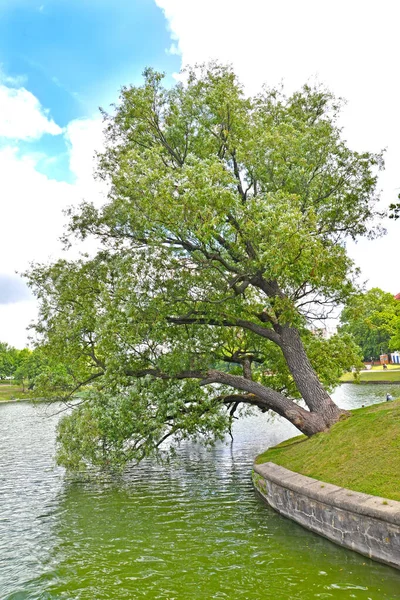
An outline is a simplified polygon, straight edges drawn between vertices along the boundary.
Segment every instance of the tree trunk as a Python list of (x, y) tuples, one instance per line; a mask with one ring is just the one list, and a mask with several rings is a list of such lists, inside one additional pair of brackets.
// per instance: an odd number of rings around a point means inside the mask
[(297, 387), (302, 397), (309, 409), (311, 413), (319, 415), (323, 420), (327, 429), (339, 420), (342, 415), (348, 414), (347, 411), (341, 410), (332, 400), (320, 382), (307, 356), (304, 346), (297, 329), (286, 326), (282, 326), (280, 333), (281, 341), (280, 346)]
[(298, 428), (298, 430), (308, 436), (311, 436), (319, 432), (326, 431), (330, 425), (337, 421), (343, 412), (328, 398), (333, 407), (338, 411), (337, 418), (328, 424), (326, 415), (321, 414), (317, 411), (308, 411), (280, 393), (257, 382), (246, 378), (219, 371), (210, 370), (200, 385), (206, 385), (212, 383), (218, 383), (232, 387), (250, 393), (251, 397), (247, 396), (245, 400), (242, 398), (245, 403), (257, 406), (263, 410), (272, 410), (285, 418)]

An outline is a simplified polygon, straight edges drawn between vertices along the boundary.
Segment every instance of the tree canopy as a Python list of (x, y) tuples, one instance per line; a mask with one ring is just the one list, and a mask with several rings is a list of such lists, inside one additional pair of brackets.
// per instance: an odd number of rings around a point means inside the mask
[(18, 365), (18, 355), (19, 351), (15, 348), (8, 344), (4, 342), (0, 342), (0, 380), (10, 378), (12, 378), (15, 371)]
[(400, 301), (396, 300), (393, 295), (378, 288), (373, 288), (367, 292), (358, 294), (351, 297), (341, 315), (341, 331), (351, 334), (356, 343), (360, 347), (365, 360), (375, 359), (388, 352), (400, 349)]
[(382, 155), (353, 151), (346, 145), (337, 121), (341, 103), (325, 88), (307, 86), (287, 97), (282, 90), (264, 88), (257, 96), (248, 98), (231, 68), (212, 63), (185, 71), (186, 82), (165, 88), (162, 74), (146, 69), (142, 86), (122, 88), (119, 102), (105, 119), (106, 151), (99, 156), (98, 176), (109, 184), (108, 202), (100, 209), (87, 202), (70, 213), (69, 240), (94, 236), (102, 246), (96, 256), (72, 262), (62, 260), (52, 265), (35, 265), (28, 278), (42, 306), (36, 328), (43, 351), (65, 366), (58, 381), (42, 381), (42, 394), (71, 396), (83, 389), (81, 403), (61, 422), (59, 460), (69, 468), (79, 468), (84, 464), (119, 464), (157, 452), (163, 440), (200, 436), (205, 440), (224, 435), (241, 405), (276, 411), (308, 435), (325, 430), (343, 415), (328, 395), (343, 370), (360, 360), (350, 335), (338, 335), (327, 340), (317, 333), (318, 322), (354, 290), (355, 268), (346, 253), (345, 241), (370, 232), (376, 197), (377, 170), (382, 166)]
[(0, 342), (0, 380), (9, 379), (15, 379), (19, 370), (32, 352), (27, 348), (20, 350), (5, 342)]

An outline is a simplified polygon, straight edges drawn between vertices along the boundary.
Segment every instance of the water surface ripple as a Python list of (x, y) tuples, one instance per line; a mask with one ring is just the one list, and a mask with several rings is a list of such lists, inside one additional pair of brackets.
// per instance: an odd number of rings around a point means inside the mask
[[(209, 451), (196, 444), (183, 444), (174, 460), (163, 466), (149, 462), (129, 471), (119, 481), (76, 483), (67, 480), (62, 470), (54, 465), (55, 426), (58, 419), (55, 408), (22, 404), (0, 405), (0, 600), (127, 600), (139, 598), (176, 600), (243, 599), (297, 600), (319, 599), (400, 600), (400, 572), (338, 547), (283, 518), (264, 505), (254, 493), (249, 479), (253, 457), (268, 446), (293, 435), (291, 426), (281, 421), (250, 417), (236, 425), (233, 443), (220, 443)], [(342, 386), (337, 397), (343, 407), (380, 400), (380, 395), (370, 398), (368, 390), (362, 397), (359, 385), (352, 396), (351, 386)]]

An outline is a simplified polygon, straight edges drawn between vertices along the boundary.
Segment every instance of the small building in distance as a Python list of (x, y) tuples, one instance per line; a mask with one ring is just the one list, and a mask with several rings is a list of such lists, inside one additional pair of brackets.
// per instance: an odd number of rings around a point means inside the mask
[(380, 364), (385, 365), (389, 364), (389, 358), (388, 354), (383, 354), (381, 355), (380, 356)]
[(400, 352), (397, 351), (390, 354), (390, 362), (393, 364), (399, 364), (400, 366)]

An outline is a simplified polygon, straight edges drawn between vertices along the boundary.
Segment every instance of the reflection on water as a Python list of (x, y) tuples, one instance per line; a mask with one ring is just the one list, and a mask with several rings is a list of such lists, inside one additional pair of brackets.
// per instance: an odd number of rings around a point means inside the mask
[[(283, 518), (267, 507), (256, 496), (249, 480), (253, 457), (267, 447), (295, 434), (294, 428), (277, 418), (271, 424), (266, 416), (249, 418), (236, 424), (233, 443), (220, 443), (209, 451), (196, 444), (183, 444), (174, 460), (163, 466), (149, 462), (127, 472), (123, 478), (110, 482), (72, 483), (64, 480), (63, 471), (53, 465), (55, 417), (47, 417), (49, 410), (20, 404), (0, 406), (0, 600), (91, 600), (148, 598), (176, 600), (222, 598), (307, 600), (313, 598), (392, 600), (400, 598), (400, 573), (338, 547)], [(376, 386), (369, 386), (362, 397), (359, 390), (368, 386), (347, 386), (337, 390), (337, 400), (344, 408), (368, 402), (370, 391), (376, 399)]]

